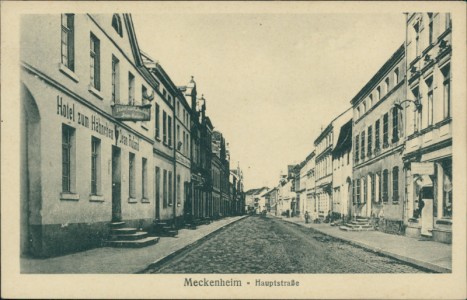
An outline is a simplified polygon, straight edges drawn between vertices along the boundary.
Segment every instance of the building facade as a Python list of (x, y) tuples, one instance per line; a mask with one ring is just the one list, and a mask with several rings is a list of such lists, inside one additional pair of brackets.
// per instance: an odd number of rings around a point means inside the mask
[[(143, 64), (130, 16), (125, 14), (103, 15), (81, 14), (31, 15), (22, 17), (21, 30), (21, 99), (22, 103), (21, 130), (22, 151), (21, 158), (22, 181), (21, 186), (21, 253), (39, 256), (50, 256), (80, 250), (99, 245), (109, 232), (108, 224), (113, 221), (123, 221), (132, 226), (143, 229), (151, 225), (154, 217), (153, 174), (150, 170), (153, 163), (153, 148), (154, 120), (149, 118), (154, 96), (157, 92), (148, 71)], [(89, 41), (79, 44), (75, 41)]]
[(353, 197), (353, 213), (357, 216), (373, 217), (377, 222), (380, 230), (395, 233), (403, 232), (403, 209), (404, 205), (403, 172), (402, 153), (404, 145), (402, 122), (404, 113), (394, 105), (400, 103), (406, 99), (404, 45), (402, 45), (354, 98), (351, 102), (353, 107), (354, 135)]
[(333, 211), (339, 219), (346, 220), (351, 215), (352, 201), (352, 143), (352, 119), (351, 119), (341, 127), (338, 137), (336, 145), (332, 151), (333, 163)]
[(408, 13), (406, 30), (407, 64), (407, 98), (412, 101), (405, 104), (402, 108), (406, 113), (405, 129), (406, 133), (406, 145), (403, 158), (406, 171), (405, 175), (407, 204), (405, 218), (408, 226), (406, 230), (407, 235), (416, 237), (422, 235), (430, 237), (434, 240), (449, 243), (452, 239), (452, 215), (453, 207), (452, 174), (452, 106), (451, 88), (452, 25), (449, 13)]

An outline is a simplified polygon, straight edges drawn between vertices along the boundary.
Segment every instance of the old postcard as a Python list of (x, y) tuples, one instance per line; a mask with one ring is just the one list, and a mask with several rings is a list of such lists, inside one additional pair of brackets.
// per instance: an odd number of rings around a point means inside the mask
[(2, 298), (205, 298), (274, 299), (350, 298), (433, 299), (466, 297), (466, 183), (466, 30), (465, 3), (315, 2), (7, 2), (2, 5)]

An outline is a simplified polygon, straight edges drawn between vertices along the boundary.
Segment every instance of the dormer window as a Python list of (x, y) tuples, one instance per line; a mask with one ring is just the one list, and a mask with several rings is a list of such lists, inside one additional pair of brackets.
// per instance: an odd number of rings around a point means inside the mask
[(121, 37), (123, 36), (123, 33), (121, 19), (119, 15), (118, 14), (114, 14), (112, 18), (112, 26)]

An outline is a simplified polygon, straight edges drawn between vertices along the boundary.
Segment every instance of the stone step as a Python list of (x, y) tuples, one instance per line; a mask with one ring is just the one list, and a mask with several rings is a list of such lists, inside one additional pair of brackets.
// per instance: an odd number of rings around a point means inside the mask
[(151, 245), (155, 244), (159, 241), (160, 237), (144, 237), (146, 238), (135, 240), (111, 240), (104, 242), (104, 246), (112, 247), (125, 248), (140, 248)]
[(361, 226), (357, 227), (347, 226), (349, 225), (344, 225), (339, 227), (340, 230), (349, 231), (372, 231), (375, 229), (371, 226), (365, 227)]
[(111, 231), (113, 235), (128, 234), (133, 234), (137, 232), (137, 229), (135, 228), (114, 228), (116, 229), (112, 229)]
[(123, 234), (111, 235), (111, 240), (133, 240), (142, 239), (146, 237), (147, 237), (148, 233), (143, 231), (142, 231), (131, 234)]
[(350, 222), (349, 223), (349, 224), (360, 225), (367, 225), (370, 223), (367, 221), (352, 221)]
[(116, 228), (114, 229), (121, 228), (125, 225), (125, 222), (111, 222), (110, 225), (111, 228)]

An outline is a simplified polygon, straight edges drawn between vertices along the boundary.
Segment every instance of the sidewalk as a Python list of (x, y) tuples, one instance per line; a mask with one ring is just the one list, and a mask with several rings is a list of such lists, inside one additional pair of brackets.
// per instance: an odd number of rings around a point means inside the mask
[(362, 232), (342, 231), (336, 226), (331, 226), (325, 223), (317, 224), (305, 224), (304, 220), (299, 218), (281, 218), (282, 220), (306, 227), (311, 228), (329, 236), (346, 241), (352, 244), (415, 265), (422, 267), (435, 272), (448, 273), (452, 273), (452, 245), (445, 244), (431, 241), (423, 241), (408, 237), (389, 234), (377, 231), (366, 231)]
[(177, 237), (161, 237), (158, 243), (147, 247), (134, 249), (128, 248), (119, 248), (103, 247), (63, 256), (45, 259), (21, 258), (20, 262), (21, 266), (21, 273), (46, 273), (51, 274), (64, 273), (71, 274), (75, 273), (98, 274), (108, 274), (123, 273), (128, 274), (140, 272), (145, 269), (150, 265), (161, 261), (173, 255), (228, 225), (242, 219), (247, 216), (238, 216), (234, 217), (229, 217), (215, 221), (209, 224), (198, 226), (197, 230), (181, 229)]

